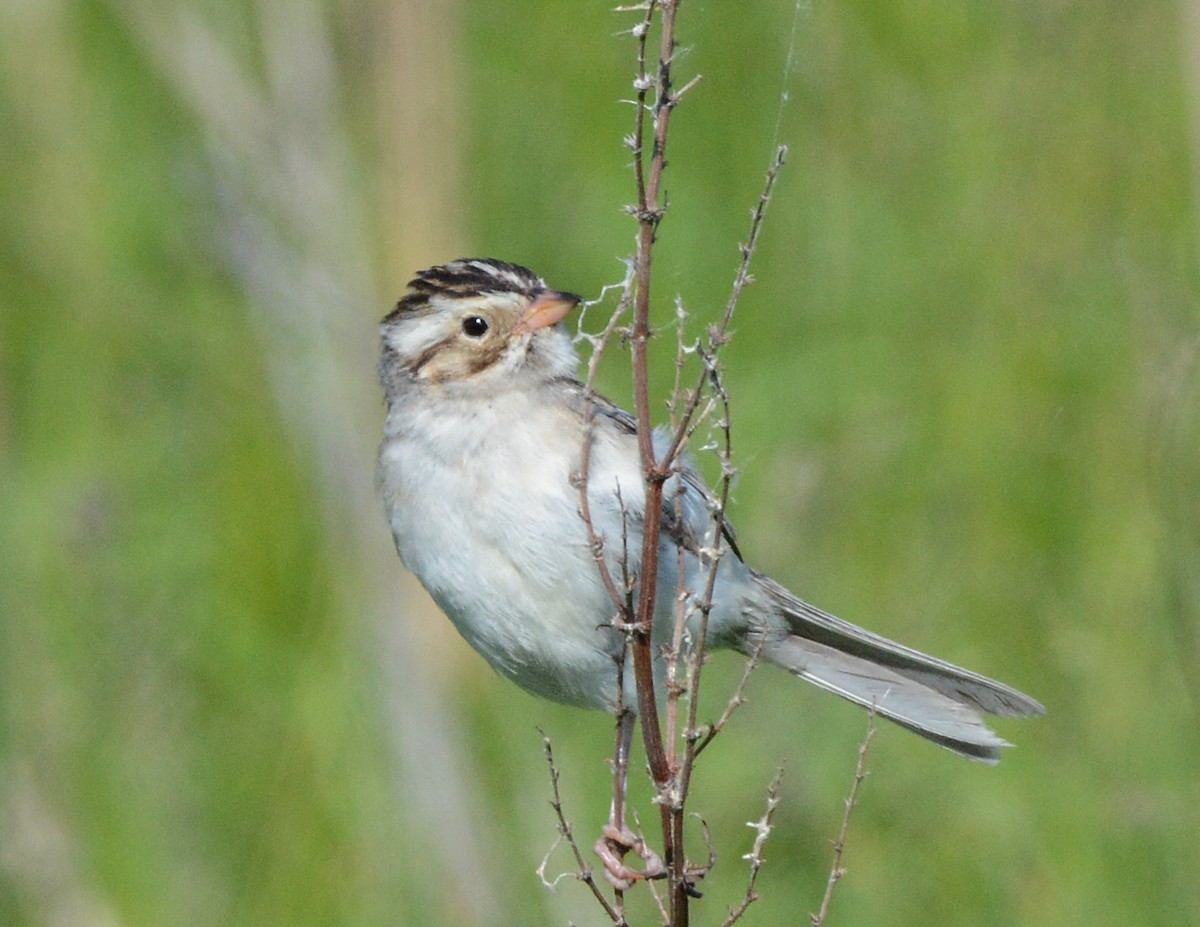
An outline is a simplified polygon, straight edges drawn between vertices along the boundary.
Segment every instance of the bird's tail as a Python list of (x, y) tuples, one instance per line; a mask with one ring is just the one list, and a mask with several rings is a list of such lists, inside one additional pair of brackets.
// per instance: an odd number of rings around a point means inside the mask
[[(1000, 748), (1009, 745), (984, 723), (983, 714), (1014, 716), (1043, 714), (1045, 708), (1035, 700), (1006, 685), (919, 652), (837, 618), (807, 604), (764, 575), (755, 573), (756, 583), (783, 627), (770, 628), (760, 650), (764, 658), (821, 688), (866, 707), (925, 738), (969, 758), (992, 764), (1000, 762)], [(745, 649), (755, 650), (753, 642), (746, 642)]]

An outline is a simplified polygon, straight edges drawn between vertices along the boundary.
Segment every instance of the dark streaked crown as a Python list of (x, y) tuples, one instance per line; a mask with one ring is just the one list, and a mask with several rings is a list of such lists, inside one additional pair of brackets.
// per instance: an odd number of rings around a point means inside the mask
[(408, 284), (409, 292), (398, 302), (394, 314), (415, 310), (427, 304), (431, 297), (437, 295), (452, 299), (498, 293), (514, 293), (533, 297), (547, 288), (545, 282), (528, 268), (494, 258), (464, 258), (423, 270)]

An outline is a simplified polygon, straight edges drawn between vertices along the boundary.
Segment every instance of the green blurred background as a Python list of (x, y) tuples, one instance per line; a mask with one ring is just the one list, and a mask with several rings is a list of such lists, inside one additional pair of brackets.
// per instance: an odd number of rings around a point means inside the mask
[[(534, 700), (496, 677), (449, 630), (395, 560), (371, 483), (381, 404), (374, 378), (376, 325), (414, 270), (455, 256), (492, 255), (532, 265), (554, 285), (591, 295), (619, 279), (634, 236), (626, 133), (631, 129), (632, 19), (598, 3), (501, 0), (376, 3), (20, 0), (0, 13), (0, 925), (603, 924), (584, 888), (567, 878), (550, 894), (533, 873), (555, 834), (537, 724), (555, 738), (568, 812), (588, 844), (605, 817), (610, 721)], [(888, 725), (878, 732), (830, 924), (1200, 924), (1200, 416), (1196, 155), (1200, 148), (1200, 13), (1195, 4), (1094, 2), (688, 3), (682, 6), (680, 76), (705, 76), (676, 113), (654, 300), (664, 324), (677, 294), (702, 322), (722, 303), (774, 142), (791, 146), (727, 359), (741, 476), (732, 510), (748, 559), (826, 609), (1030, 691), (1049, 706), (1046, 718), (999, 725), (1017, 746), (995, 770), (966, 763)], [(783, 799), (749, 924), (803, 923), (818, 904), (864, 721), (861, 712), (765, 669), (726, 736), (703, 757), (693, 795), (721, 854), (694, 920), (716, 924), (743, 892), (745, 853), (774, 768), (784, 765)], [(741, 667), (731, 657), (713, 661), (702, 716), (718, 712)], [(626, 355), (614, 351), (604, 387), (627, 402)], [(665, 340), (654, 362), (660, 396), (672, 373)], [(560, 849), (548, 871), (572, 866)]]

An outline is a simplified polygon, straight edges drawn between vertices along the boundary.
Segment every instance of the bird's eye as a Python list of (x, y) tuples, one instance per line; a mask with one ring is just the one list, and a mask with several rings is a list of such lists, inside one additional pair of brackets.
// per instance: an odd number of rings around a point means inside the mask
[(482, 337), (489, 329), (489, 323), (483, 318), (476, 315), (472, 315), (464, 318), (462, 322), (462, 329), (465, 334), (470, 337), (477, 338)]

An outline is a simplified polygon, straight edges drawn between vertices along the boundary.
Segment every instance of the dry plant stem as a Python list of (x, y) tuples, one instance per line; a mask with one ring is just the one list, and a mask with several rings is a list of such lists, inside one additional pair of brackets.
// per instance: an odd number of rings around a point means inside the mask
[[(753, 212), (748, 237), (740, 247), (741, 258), (732, 289), (719, 322), (709, 330), (708, 349), (714, 356), (722, 345), (728, 340), (728, 329), (743, 290), (752, 280), (749, 270), (751, 261), (756, 250), (762, 226), (778, 175), (786, 161), (787, 147), (782, 145), (777, 148), (767, 173), (763, 189)], [(664, 461), (673, 460), (679, 453), (684, 443), (694, 430), (691, 425), (699, 407), (703, 393), (703, 382), (710, 374), (710, 368), (706, 365), (695, 388), (688, 393), (688, 399), (675, 430), (672, 444), (664, 455)]]
[(751, 672), (758, 665), (762, 640), (749, 662), (738, 685), (720, 718), (701, 739), (697, 727), (700, 687), (700, 668), (703, 662), (707, 631), (720, 559), (725, 553), (725, 514), (733, 479), (731, 415), (729, 396), (724, 386), (717, 358), (720, 348), (727, 340), (728, 327), (744, 288), (751, 280), (749, 269), (778, 174), (786, 160), (786, 147), (780, 146), (776, 151), (752, 216), (746, 241), (740, 246), (741, 258), (730, 294), (719, 323), (710, 329), (707, 346), (696, 345), (703, 362), (701, 379), (690, 393), (684, 413), (676, 422), (674, 443), (682, 447), (699, 423), (696, 414), (706, 377), (712, 393), (721, 406), (721, 444), (717, 449), (721, 467), (721, 478), (712, 512), (713, 541), (709, 550), (710, 561), (705, 590), (699, 601), (700, 620), (693, 646), (693, 669), (689, 677), (689, 703), (685, 757), (679, 774), (681, 794), (686, 797), (696, 758), (728, 721), (734, 711), (743, 703), (745, 687)]
[[(741, 291), (749, 281), (748, 267), (776, 175), (783, 162), (784, 148), (779, 148), (755, 212), (731, 295), (719, 323), (710, 328), (707, 346), (696, 346), (704, 365), (697, 388), (686, 396), (684, 413), (675, 424), (670, 447), (660, 460), (655, 456), (648, 384), (649, 315), (653, 245), (666, 205), (662, 200), (662, 179), (671, 113), (683, 93), (696, 83), (698, 76), (674, 93), (671, 73), (675, 47), (675, 24), (680, 0), (651, 0), (636, 7), (646, 14), (633, 33), (639, 41), (635, 130), (628, 140), (633, 150), (637, 201), (631, 209), (639, 224), (635, 254), (624, 295), (605, 332), (588, 372), (591, 385), (598, 353), (603, 350), (632, 297), (633, 320), (629, 335), (633, 358), (634, 402), (640, 460), (645, 486), (641, 550), (634, 605), (632, 577), (624, 576), (623, 590), (614, 579), (603, 555), (604, 540), (593, 529), (587, 493), (592, 408), (588, 403), (579, 485), (581, 511), (598, 568), (622, 626), (627, 630), (647, 759), (658, 794), (670, 880), (670, 922), (676, 926), (688, 923), (688, 897), (693, 893), (684, 850), (684, 808), (691, 768), (698, 753), (695, 714), (704, 637), (725, 533), (724, 516), (732, 475), (728, 398), (721, 384), (716, 358)], [(705, 553), (709, 560), (709, 577), (698, 605), (690, 602), (686, 589), (677, 589), (674, 629), (668, 654), (667, 741), (663, 736), (654, 683), (653, 625), (664, 485), (678, 469), (678, 456), (711, 404), (697, 417), (707, 381), (723, 409), (722, 483), (713, 510), (713, 542)], [(698, 647), (690, 659), (687, 684), (677, 680), (678, 659), (682, 652), (687, 622), (697, 608), (701, 615)], [(623, 823), (624, 801), (622, 721), (618, 722), (618, 747), (614, 763), (613, 822)], [(686, 693), (692, 696), (686, 731), (687, 746), (682, 764), (674, 751), (680, 698)], [(656, 10), (659, 15), (659, 58), (654, 79), (647, 74), (648, 39)], [(741, 685), (720, 721), (706, 736), (706, 744), (742, 700)], [(648, 113), (654, 114), (650, 128), (650, 151), (646, 151)]]
[[(633, 329), (631, 335), (635, 408), (641, 465), (646, 483), (640, 577), (632, 643), (632, 654), (647, 758), (656, 787), (661, 791), (667, 787), (671, 774), (663, 743), (654, 684), (651, 633), (655, 602), (663, 485), (669, 474), (660, 468), (655, 456), (649, 398), (647, 343), (650, 336), (649, 315), (652, 251), (657, 226), (662, 216), (659, 199), (670, 113), (670, 73), (674, 44), (674, 21), (679, 0), (665, 0), (661, 5), (661, 48), (655, 92), (653, 139), (648, 178), (644, 160), (645, 110), (645, 40), (655, 4), (649, 3), (645, 27), (639, 38), (639, 83), (634, 155), (638, 198), (636, 212), (639, 225), (635, 258), (635, 292)], [(664, 818), (668, 860), (677, 855), (670, 842), (668, 821)]]
[[(557, 829), (562, 839), (566, 840), (572, 851), (578, 867), (577, 878), (585, 883), (614, 925), (625, 927), (626, 923), (623, 913), (613, 906), (603, 894), (574, 838), (572, 826), (566, 818), (563, 809), (559, 787), (559, 771), (555, 763), (550, 738), (541, 732), (543, 737), (544, 753), (550, 772), (552, 787), (552, 805), (558, 821)], [(542, 873), (543, 882), (547, 881)]]
[(723, 729), (737, 709), (745, 703), (745, 690), (750, 677), (753, 672), (761, 662), (762, 649), (767, 640), (763, 636), (756, 647), (755, 651), (745, 664), (742, 676), (719, 718), (702, 732), (696, 726), (694, 712), (691, 717), (689, 732), (689, 740), (695, 741), (695, 747), (691, 754), (690, 760), (693, 764), (695, 760)]
[(611, 822), (617, 826), (624, 826), (628, 775), (629, 756), (636, 714), (630, 709), (622, 708), (618, 715), (616, 729), (616, 741), (614, 751), (613, 776), (613, 790), (611, 816)]
[[(660, 462), (663, 467), (673, 466), (676, 458), (716, 400), (721, 404), (722, 416), (719, 426), (722, 444), (717, 450), (721, 465), (721, 479), (712, 513), (713, 543), (707, 552), (710, 559), (704, 592), (694, 607), (701, 616), (695, 639), (686, 689), (676, 684), (675, 663), (679, 655), (686, 621), (691, 615), (686, 605), (686, 589), (677, 590), (676, 619), (671, 649), (668, 654), (669, 704), (667, 714), (667, 749), (671, 767), (675, 768), (674, 739), (678, 698), (686, 691), (690, 700), (686, 732), (688, 746), (678, 775), (680, 799), (686, 798), (695, 759), (727, 722), (732, 714), (744, 701), (744, 690), (750, 674), (760, 661), (758, 651), (748, 662), (742, 678), (719, 720), (701, 738), (697, 725), (701, 666), (703, 662), (707, 628), (720, 558), (724, 555), (725, 513), (734, 474), (729, 397), (723, 385), (717, 354), (727, 339), (727, 330), (744, 288), (751, 280), (749, 269), (777, 176), (785, 161), (787, 148), (781, 145), (775, 153), (752, 217), (747, 239), (740, 247), (741, 257), (732, 288), (719, 324), (710, 329), (707, 345), (697, 344), (693, 350), (701, 356), (703, 363), (700, 381), (688, 393), (683, 415), (674, 417), (672, 447)], [(677, 310), (680, 321), (673, 400), (682, 396), (681, 375), (685, 350), (682, 323), (686, 314), (680, 306)], [(698, 415), (706, 378), (713, 396)], [(679, 576), (684, 576), (681, 550)]]
[[(645, 483), (641, 577), (639, 588), (631, 645), (643, 732), (651, 774), (658, 789), (666, 855), (671, 877), (670, 911), (673, 924), (687, 924), (691, 887), (684, 850), (684, 805), (695, 755), (695, 739), (690, 737), (682, 770), (675, 759), (673, 741), (664, 746), (653, 679), (652, 624), (655, 607), (660, 530), (664, 484), (677, 468), (677, 457), (693, 429), (692, 422), (700, 403), (705, 378), (710, 379), (724, 406), (723, 426), (725, 434), (722, 487), (714, 515), (714, 542), (710, 573), (701, 605), (700, 643), (692, 665), (690, 689), (697, 696), (703, 644), (721, 550), (725, 507), (733, 471), (729, 459), (728, 401), (720, 382), (714, 354), (726, 338), (726, 332), (740, 293), (749, 280), (748, 267), (776, 175), (783, 162), (784, 148), (778, 150), (752, 221), (750, 237), (742, 248), (742, 259), (729, 301), (718, 325), (710, 331), (701, 382), (688, 398), (685, 412), (673, 435), (671, 448), (658, 460), (654, 453), (649, 399), (647, 343), (650, 336), (649, 315), (652, 249), (665, 206), (659, 205), (670, 115), (680, 96), (672, 93), (671, 72), (678, 0), (664, 0), (660, 6), (660, 51), (653, 109), (653, 138), (648, 170), (644, 149), (647, 82), (646, 75), (646, 38), (655, 3), (651, 0), (639, 37), (638, 111), (633, 139), (638, 198), (636, 213), (639, 224), (634, 268), (635, 286), (632, 338), (634, 397), (640, 456)], [(688, 605), (681, 589), (671, 651), (677, 659), (681, 647)], [(675, 673), (670, 673), (667, 727), (674, 736), (681, 688), (674, 688)], [(695, 730), (695, 697), (689, 711), (689, 733)]]
[[(583, 436), (579, 471), (577, 477), (580, 511), (587, 532), (589, 545), (603, 583), (614, 605), (616, 622), (622, 625), (631, 625), (633, 613), (630, 584), (626, 581), (621, 589), (617, 586), (604, 555), (605, 540), (595, 530), (591, 512), (588, 490), (589, 486), (591, 451), (594, 438), (594, 385), (599, 363), (620, 321), (628, 311), (632, 298), (632, 278), (628, 278), (621, 298), (602, 333), (594, 342), (594, 347), (589, 361), (584, 393)], [(623, 669), (625, 654), (623, 649), (619, 669)], [(623, 692), (623, 686), (619, 685), (618, 698)], [(628, 564), (627, 557), (622, 562)]]
[(674, 927), (686, 927), (688, 920), (688, 893), (681, 810), (662, 800), (669, 790), (673, 772), (664, 747), (654, 683), (652, 629), (655, 606), (663, 490), (673, 466), (669, 456), (661, 464), (655, 457), (649, 396), (647, 343), (650, 336), (649, 319), (652, 249), (664, 206), (659, 205), (670, 116), (678, 99), (672, 95), (671, 72), (675, 46), (675, 23), (679, 0), (663, 0), (660, 4), (660, 48), (657, 73), (654, 83), (653, 132), (648, 173), (644, 149), (647, 82), (645, 72), (646, 35), (655, 4), (651, 1), (639, 40), (638, 104), (634, 138), (634, 156), (638, 198), (635, 211), (639, 225), (634, 265), (636, 285), (631, 338), (635, 408), (640, 458), (645, 484), (645, 496), (639, 589), (631, 646), (645, 748), (652, 777), (659, 794), (666, 860), (670, 873), (669, 910)]
[[(705, 365), (710, 371), (712, 388), (719, 397), (722, 405), (721, 431), (723, 436), (723, 443), (719, 450), (722, 472), (717, 500), (712, 512), (713, 542), (706, 553), (710, 558), (705, 589), (698, 605), (700, 620), (694, 644), (693, 660), (694, 668), (689, 677), (689, 701), (685, 758), (680, 771), (680, 786), (682, 794), (686, 796), (698, 751), (696, 735), (700, 687), (700, 674), (719, 563), (727, 548), (724, 543), (725, 515), (734, 472), (732, 465), (732, 438), (728, 395), (724, 389), (716, 363), (715, 354), (706, 353), (703, 358)], [(726, 721), (736, 704), (741, 702), (745, 680), (758, 659), (753, 659), (748, 664), (742, 681), (722, 716)], [(710, 733), (709, 742), (718, 728), (714, 728)]]
[[(622, 912), (624, 887), (634, 880), (660, 877), (663, 871), (656, 855), (646, 847), (644, 840), (629, 829), (626, 823), (626, 802), (629, 756), (636, 714), (624, 701), (624, 675), (632, 629), (634, 581), (629, 572), (628, 525), (629, 513), (618, 486), (617, 496), (622, 516), (620, 548), (621, 586), (617, 586), (605, 556), (606, 539), (597, 533), (592, 520), (588, 492), (595, 403), (592, 398), (596, 373), (600, 360), (621, 320), (627, 314), (632, 298), (632, 276), (629, 272), (622, 287), (624, 293), (601, 335), (591, 340), (593, 345), (585, 386), (584, 430), (579, 471), (575, 477), (580, 499), (580, 513), (587, 530), (590, 548), (615, 609), (613, 624), (625, 634), (625, 641), (616, 660), (617, 681), (616, 736), (612, 766), (613, 776), (611, 810), (607, 828), (595, 845), (595, 851), (605, 863), (606, 874), (616, 889), (616, 908)], [(624, 867), (623, 857), (632, 848), (645, 864), (641, 871)]]
[[(665, 715), (666, 730), (665, 739), (669, 765), (675, 769), (677, 744), (678, 702), (688, 691), (687, 681), (681, 681), (679, 674), (680, 660), (684, 658), (684, 680), (690, 679), (697, 665), (684, 654), (684, 644), (687, 634), (687, 622), (696, 611), (686, 582), (688, 553), (682, 545), (676, 548), (676, 574), (678, 578), (675, 593), (673, 628), (671, 642), (665, 655), (668, 703)], [(671, 412), (672, 435), (677, 427), (675, 411), (682, 395), (683, 386), (682, 381), (688, 355), (694, 351), (688, 346), (685, 325), (688, 315), (680, 299), (676, 296), (676, 351), (674, 384), (667, 404)], [(684, 493), (688, 491), (687, 484), (682, 484), (673, 499), (674, 515), (677, 524), (684, 524)]]
[(763, 817), (758, 822), (750, 822), (747, 826), (755, 828), (756, 834), (751, 851), (742, 857), (750, 862), (750, 870), (745, 894), (740, 903), (730, 911), (720, 927), (730, 927), (742, 917), (750, 906), (760, 898), (756, 890), (756, 883), (759, 872), (764, 862), (763, 850), (772, 830), (772, 819), (779, 802), (778, 792), (783, 772), (780, 768), (768, 787), (767, 804)]
[(822, 927), (825, 922), (836, 885), (846, 871), (842, 866), (842, 859), (853, 811), (856, 806), (860, 787), (867, 776), (866, 762), (870, 746), (876, 730), (875, 723), (875, 712), (873, 707), (868, 713), (868, 727), (866, 735), (859, 748), (854, 780), (849, 794), (845, 802), (845, 809), (839, 832), (834, 844), (834, 856), (824, 895), (818, 912), (811, 916), (812, 927)]

